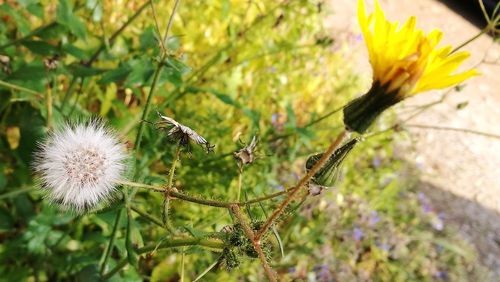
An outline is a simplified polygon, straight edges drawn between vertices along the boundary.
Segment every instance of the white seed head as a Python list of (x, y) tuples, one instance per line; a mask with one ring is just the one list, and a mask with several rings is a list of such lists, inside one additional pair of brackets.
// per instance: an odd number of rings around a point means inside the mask
[(71, 125), (67, 124), (62, 129), (51, 134), (45, 142), (40, 145), (40, 149), (35, 156), (34, 170), (41, 176), (42, 188), (47, 191), (47, 198), (51, 201), (60, 205), (64, 208), (73, 210), (78, 213), (82, 213), (96, 207), (100, 203), (106, 202), (112, 197), (116, 184), (122, 177), (125, 171), (126, 154), (124, 145), (120, 143), (114, 134), (104, 127), (100, 121), (92, 121), (85, 124)]

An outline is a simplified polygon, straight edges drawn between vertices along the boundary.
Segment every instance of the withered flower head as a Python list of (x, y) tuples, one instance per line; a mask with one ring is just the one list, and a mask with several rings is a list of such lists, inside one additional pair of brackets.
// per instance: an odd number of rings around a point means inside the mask
[(258, 143), (258, 139), (254, 135), (249, 145), (246, 146), (233, 153), (234, 154), (234, 158), (238, 161), (240, 165), (245, 165), (253, 163), (255, 159), (255, 150)]
[(171, 118), (163, 115), (157, 111), (158, 116), (160, 117), (161, 121), (155, 123), (158, 129), (168, 129), (167, 136), (173, 140), (179, 142), (179, 145), (187, 148), (190, 153), (190, 140), (203, 147), (204, 147), (207, 153), (212, 152), (215, 146), (210, 144), (207, 140), (190, 128), (184, 125), (183, 125)]

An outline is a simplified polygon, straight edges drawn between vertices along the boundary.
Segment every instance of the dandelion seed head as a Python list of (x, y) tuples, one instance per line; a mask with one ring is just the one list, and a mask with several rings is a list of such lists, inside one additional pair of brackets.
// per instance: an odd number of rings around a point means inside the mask
[(99, 121), (92, 121), (86, 124), (71, 125), (67, 124), (61, 129), (50, 135), (44, 143), (40, 144), (40, 149), (35, 156), (34, 170), (38, 173), (42, 182), (42, 187), (47, 193), (46, 197), (51, 201), (58, 204), (65, 209), (73, 210), (78, 213), (87, 211), (111, 199), (117, 182), (121, 179), (124, 173), (126, 155), (124, 146), (117, 140), (116, 136)]

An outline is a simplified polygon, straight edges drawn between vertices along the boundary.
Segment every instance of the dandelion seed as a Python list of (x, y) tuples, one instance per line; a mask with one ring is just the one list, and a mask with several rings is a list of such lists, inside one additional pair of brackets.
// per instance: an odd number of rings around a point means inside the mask
[(212, 152), (215, 146), (210, 144), (207, 140), (190, 128), (184, 125), (183, 125), (171, 118), (163, 115), (157, 111), (158, 116), (160, 117), (161, 121), (155, 123), (159, 129), (168, 129), (167, 136), (173, 140), (178, 141), (180, 146), (183, 146), (187, 148), (190, 153), (190, 140), (203, 147), (204, 147), (207, 153)]
[(352, 101), (344, 109), (344, 123), (348, 130), (363, 133), (383, 111), (406, 98), (427, 90), (446, 88), (460, 83), (473, 76), (478, 74), (476, 70), (470, 70), (460, 73), (454, 73), (463, 62), (471, 55), (467, 52), (453, 52), (451, 46), (439, 48), (437, 46), (443, 35), (441, 31), (435, 30), (426, 35), (422, 30), (416, 28), (416, 17), (410, 17), (403, 26), (399, 27), (397, 22), (388, 22), (378, 2), (375, 0), (375, 13), (366, 15), (364, 0), (358, 0), (358, 18), (368, 51), (373, 71), (373, 84), (368, 93)]
[(60, 130), (50, 135), (46, 141), (40, 145), (40, 149), (35, 155), (34, 171), (40, 175), (42, 187), (47, 193), (46, 197), (51, 201), (58, 204), (65, 209), (73, 210), (78, 213), (86, 212), (107, 201), (111, 198), (117, 182), (121, 179), (125, 170), (124, 162), (126, 158), (125, 148), (109, 130), (100, 122), (95, 120), (85, 124), (71, 125), (67, 124)]

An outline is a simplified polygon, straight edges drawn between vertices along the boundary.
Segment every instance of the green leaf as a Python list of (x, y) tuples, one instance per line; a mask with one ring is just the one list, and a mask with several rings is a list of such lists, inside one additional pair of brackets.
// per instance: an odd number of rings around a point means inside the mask
[(131, 86), (145, 85), (154, 72), (154, 66), (150, 59), (144, 58), (140, 59), (131, 61), (130, 64), (131, 71), (126, 80), (124, 85)]
[(43, 6), (39, 3), (31, 3), (33, 4), (29, 4), (26, 8), (31, 14), (43, 20), (44, 16)]
[(139, 37), (140, 46), (141, 50), (145, 51), (145, 50), (157, 47), (158, 43), (158, 42), (155, 36), (155, 32), (153, 26), (148, 26)]
[(62, 50), (66, 53), (73, 56), (74, 57), (81, 60), (87, 60), (89, 59), (89, 55), (82, 49), (75, 46), (71, 44), (66, 44), (62, 46)]
[(190, 72), (191, 70), (191, 68), (186, 65), (181, 61), (175, 58), (171, 57), (166, 59), (166, 65), (174, 69), (180, 73), (182, 75), (183, 75)]
[(243, 107), (240, 104), (228, 95), (224, 93), (218, 91), (214, 89), (206, 89), (206, 91), (212, 94), (225, 104), (229, 105), (239, 108)]
[(43, 56), (47, 56), (55, 54), (57, 52), (57, 48), (54, 46), (46, 42), (42, 41), (28, 40), (30, 41), (23, 41), (22, 44), (24, 46), (34, 53)]
[(90, 264), (92, 265), (88, 265), (78, 272), (75, 278), (77, 282), (81, 281), (84, 282), (96, 282), (101, 281), (98, 265), (96, 264)]
[(86, 29), (84, 24), (80, 21), (79, 17), (74, 14), (70, 5), (69, 0), (60, 0), (56, 10), (56, 21), (61, 24), (66, 26), (74, 35), (81, 39), (85, 39), (86, 35)]
[(108, 71), (103, 74), (101, 79), (97, 82), (100, 84), (108, 84), (114, 82), (119, 82), (125, 80), (130, 73), (132, 72), (132, 68), (130, 66), (126, 65), (122, 65), (117, 68), (113, 70)]
[(13, 72), (8, 78), (10, 80), (22, 80), (26, 81), (33, 80), (40, 80), (45, 78), (46, 76), (46, 72), (45, 67), (40, 63), (42, 62), (33, 62), (33, 63), (21, 67)]
[(68, 68), (73, 75), (79, 77), (85, 77), (98, 75), (103, 73), (107, 71), (105, 69), (101, 69), (83, 66), (83, 65), (76, 63), (75, 64), (69, 65)]

